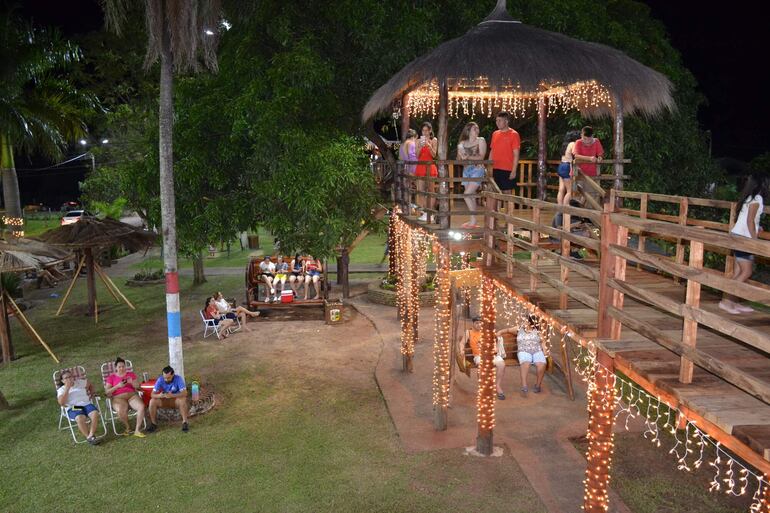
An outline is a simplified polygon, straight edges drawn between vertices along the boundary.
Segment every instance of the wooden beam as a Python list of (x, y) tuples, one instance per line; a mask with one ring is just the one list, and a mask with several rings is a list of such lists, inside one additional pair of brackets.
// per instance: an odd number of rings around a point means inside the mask
[(87, 283), (88, 314), (92, 316), (96, 316), (96, 290), (95, 281), (94, 258), (92, 248), (86, 247), (84, 250), (85, 260), (85, 264), (87, 271), (86, 279)]
[(2, 353), (2, 358), (4, 365), (8, 366), (12, 360), (12, 356), (10, 336), (10, 330), (8, 329), (7, 306), (4, 298), (5, 298), (7, 294), (0, 284), (0, 290), (2, 290), (0, 297), (0, 308), (2, 308), (2, 312), (0, 312), (0, 349)]
[(612, 324), (611, 319), (608, 314), (608, 308), (612, 305), (614, 293), (608, 284), (608, 280), (614, 278), (615, 260), (615, 255), (611, 254), (609, 250), (610, 245), (617, 244), (618, 236), (618, 226), (612, 222), (610, 215), (612, 211), (615, 207), (613, 203), (614, 197), (612, 201), (605, 202), (604, 209), (602, 214), (599, 289), (599, 301), (597, 311), (597, 333), (600, 338), (610, 338), (612, 335)]
[(724, 362), (700, 350), (683, 345), (680, 341), (673, 340), (660, 329), (625, 312), (609, 307), (608, 314), (614, 317), (628, 327), (681, 357), (685, 357), (704, 369), (716, 375), (753, 396), (765, 402), (770, 404), (770, 384), (746, 373), (737, 367)]
[[(447, 79), (442, 79), (439, 84), (439, 102), (438, 125), (438, 157), (440, 161), (446, 161), (448, 152), (448, 90)], [(449, 229), (451, 221), (449, 211), (449, 200), (442, 197), (439, 201), (438, 209), (440, 212), (438, 222), (441, 229)], [(447, 178), (448, 174), (447, 166), (445, 163), (438, 166), (438, 174), (439, 178)], [(448, 183), (442, 180), (439, 184), (439, 193), (444, 195), (448, 194)]]
[(18, 306), (6, 291), (3, 291), (4, 299), (7, 300), (13, 309), (17, 318), (33, 339), (40, 343), (54, 360), (58, 364), (60, 361), (50, 348), (31, 325)]
[(552, 210), (556, 212), (564, 213), (587, 218), (598, 225), (600, 223), (601, 213), (591, 209), (582, 208), (565, 205), (560, 205), (544, 201), (516, 196), (490, 192), (485, 192), (480, 195), (486, 198), (492, 198), (500, 201), (512, 203), (532, 208), (538, 207), (542, 210)]
[(652, 254), (640, 252), (631, 248), (611, 244), (610, 253), (640, 263), (685, 279), (695, 281), (701, 284), (750, 301), (756, 301), (764, 303), (770, 302), (770, 290), (726, 278), (721, 273), (709, 272), (705, 269), (693, 269), (688, 266), (680, 265), (667, 258)]
[[(696, 346), (698, 323), (691, 319), (684, 319), (683, 330), (683, 345), (694, 348)], [(688, 280), (686, 292), (686, 305), (692, 308), (697, 308), (700, 306), (701, 284), (693, 280)], [(703, 243), (696, 241), (691, 241), (690, 248), (689, 264), (692, 269), (701, 269), (703, 265)], [(679, 378), (682, 383), (691, 383), (693, 374), (693, 363), (686, 358), (682, 358)]]
[(613, 99), (614, 135), (613, 156), (616, 162), (612, 165), (615, 177), (614, 185), (614, 189), (619, 190), (623, 190), (623, 182), (624, 168), (623, 164), (624, 154), (624, 127), (623, 104), (621, 96), (615, 95)]
[(63, 308), (66, 303), (73, 288), (85, 261), (85, 255), (80, 260), (79, 264), (76, 269), (69, 286), (55, 315), (55, 316), (59, 316)]
[(645, 289), (624, 281), (610, 280), (610, 286), (630, 296), (639, 301), (644, 302), (670, 313), (709, 327), (727, 336), (732, 337), (759, 350), (770, 353), (770, 335), (735, 322), (730, 319), (700, 308), (680, 303), (654, 291)]
[(531, 231), (537, 230), (555, 238), (565, 238), (578, 245), (598, 252), (600, 249), (600, 241), (582, 236), (577, 235), (555, 228), (532, 222), (528, 220), (498, 212), (488, 212), (494, 218), (512, 222), (516, 226)]

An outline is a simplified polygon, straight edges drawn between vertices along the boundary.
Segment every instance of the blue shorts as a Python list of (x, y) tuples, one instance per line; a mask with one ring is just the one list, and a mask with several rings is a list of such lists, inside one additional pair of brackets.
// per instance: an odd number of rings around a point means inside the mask
[(312, 270), (307, 272), (307, 275), (312, 277), (321, 275), (321, 272), (316, 270)]
[(237, 319), (237, 315), (235, 313), (231, 312), (225, 314), (225, 318), (234, 320)]
[(533, 354), (523, 351), (519, 351), (517, 354), (519, 363), (539, 363), (546, 364), (546, 358), (543, 351), (539, 351)]
[(84, 406), (80, 407), (73, 407), (67, 410), (67, 414), (70, 420), (74, 421), (78, 415), (82, 415), (89, 416), (91, 412), (98, 410), (93, 404), (89, 403)]
[(561, 162), (557, 169), (558, 176), (563, 179), (571, 179), (570, 173), (571, 169), (570, 163), (566, 162)]
[[(486, 172), (485, 168), (480, 165), (472, 165), (464, 167), (462, 175), (465, 178), (481, 178), (485, 176)], [(481, 185), (481, 182), (473, 181), (474, 182), (468, 181), (461, 182), (464, 187), (466, 187), (472, 184), (476, 184)]]
[(746, 252), (735, 250), (734, 250), (733, 254), (736, 259), (738, 259), (750, 261), (754, 261), (754, 254), (753, 254)]

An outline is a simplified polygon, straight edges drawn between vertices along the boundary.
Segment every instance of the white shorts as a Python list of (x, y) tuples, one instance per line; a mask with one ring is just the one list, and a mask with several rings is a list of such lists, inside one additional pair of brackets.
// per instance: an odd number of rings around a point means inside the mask
[[(496, 365), (500, 363), (504, 363), (504, 359), (499, 356), (495, 355), (493, 359), (493, 363)], [(481, 365), (480, 364), (480, 356), (476, 355), (475, 357), (474, 355), (474, 364), (477, 366)]]
[(533, 354), (527, 352), (521, 351), (517, 353), (518, 357), (519, 363), (539, 363), (546, 364), (546, 358), (543, 351), (539, 351)]

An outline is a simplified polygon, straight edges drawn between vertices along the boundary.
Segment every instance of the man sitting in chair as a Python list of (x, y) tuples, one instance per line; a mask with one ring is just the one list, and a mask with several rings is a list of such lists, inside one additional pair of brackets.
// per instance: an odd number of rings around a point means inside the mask
[[(91, 445), (96, 445), (100, 442), (95, 436), (99, 422), (100, 414), (96, 406), (92, 403), (91, 399), (94, 395), (93, 385), (86, 379), (75, 379), (70, 370), (64, 370), (61, 374), (57, 390), (57, 399), (59, 404), (66, 407), (69, 419), (75, 421), (81, 433)], [(90, 429), (86, 422), (87, 417), (91, 420)]]
[[(501, 387), (501, 383), (505, 369), (505, 364), (504, 360), (506, 356), (502, 337), (499, 335), (506, 330), (502, 330), (496, 333), (496, 349), (493, 361), (496, 368), (496, 381), (497, 395), (498, 399), (503, 400), (506, 398)], [(465, 343), (469, 344), (472, 352), (475, 365), (479, 367), (481, 358), (480, 351), (480, 341), (482, 325), (480, 317), (473, 317), (473, 329), (466, 331), (465, 339)]]
[(157, 428), (157, 408), (179, 409), (182, 418), (182, 431), (185, 432), (189, 431), (188, 420), (187, 391), (185, 382), (182, 376), (175, 375), (174, 369), (170, 366), (166, 366), (162, 371), (162, 375), (158, 377), (152, 392), (149, 406), (149, 410), (151, 422), (145, 431), (148, 432), (154, 432)]

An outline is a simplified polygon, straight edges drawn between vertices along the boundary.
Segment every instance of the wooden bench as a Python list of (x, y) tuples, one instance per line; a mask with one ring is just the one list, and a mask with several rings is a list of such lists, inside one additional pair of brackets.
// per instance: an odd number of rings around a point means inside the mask
[[(470, 370), (477, 368), (473, 357), (473, 353), (469, 342), (460, 340), (456, 354), (456, 362), (460, 371), (470, 377)], [(504, 360), (506, 366), (519, 366), (517, 355), (517, 345), (516, 336), (511, 333), (505, 333), (502, 335), (506, 356)]]
[[(265, 290), (264, 296), (260, 294), (260, 287), (266, 288), (266, 284), (263, 279), (260, 264), (264, 259), (255, 258), (251, 258), (247, 266), (245, 274), (246, 296), (246, 305), (255, 307), (259, 305), (271, 304), (260, 301), (260, 297), (264, 297), (268, 295), (269, 290)], [(320, 274), (320, 288), (323, 299), (328, 299), (328, 295), (330, 291), (331, 287), (325, 277), (326, 262), (324, 260), (323, 265), (324, 272)], [(294, 257), (292, 256), (284, 256), (283, 261), (290, 265)], [(270, 259), (274, 264), (277, 263), (277, 257), (273, 255)], [(318, 301), (322, 303), (322, 298), (316, 298), (307, 301)], [(295, 301), (304, 301), (295, 297)], [(291, 276), (291, 268), (287, 273)], [(274, 306), (280, 303), (272, 303)], [(286, 287), (289, 283), (287, 278)], [(308, 258), (303, 256), (303, 260)]]

